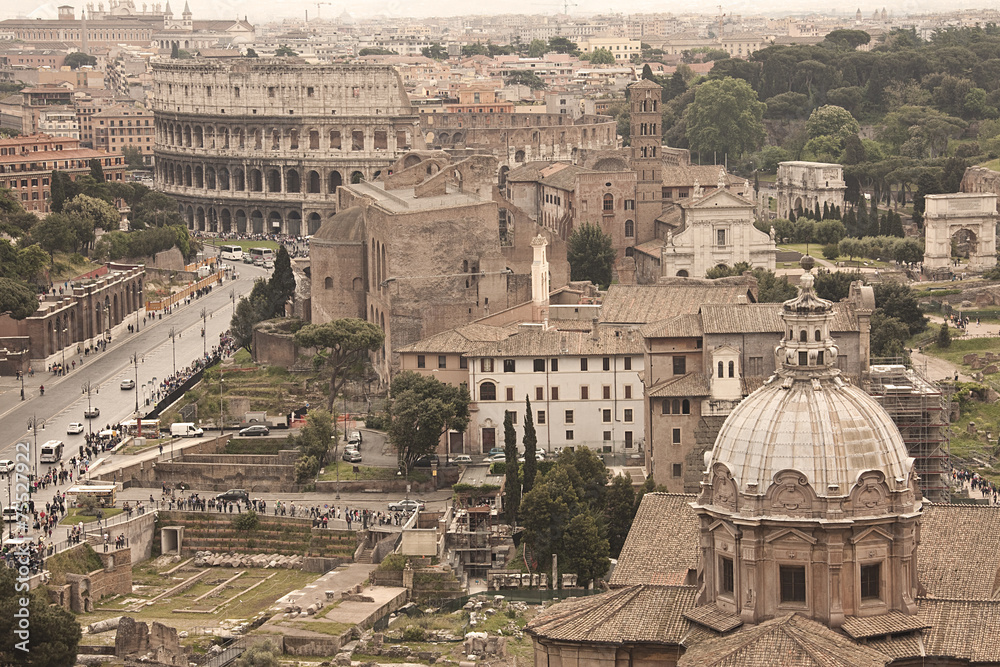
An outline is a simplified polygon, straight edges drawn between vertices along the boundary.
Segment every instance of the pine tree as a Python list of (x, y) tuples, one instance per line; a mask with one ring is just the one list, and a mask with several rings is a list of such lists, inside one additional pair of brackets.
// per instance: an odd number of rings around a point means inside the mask
[(105, 182), (105, 178), (102, 165), (100, 160), (96, 158), (90, 160), (90, 175), (100, 184)]
[(948, 348), (951, 344), (951, 338), (949, 330), (949, 326), (947, 322), (944, 322), (940, 327), (936, 342), (938, 348)]
[(525, 461), (523, 471), (522, 488), (525, 495), (533, 488), (537, 471), (536, 449), (537, 439), (531, 408), (530, 400), (526, 395), (526, 406), (524, 422), (524, 432), (523, 436), (524, 454)]
[(513, 423), (512, 414), (509, 410), (505, 415), (504, 424), (504, 436), (506, 465), (506, 475), (504, 493), (504, 508), (505, 518), (508, 524), (514, 525), (516, 521), (521, 499), (520, 488), (517, 437)]

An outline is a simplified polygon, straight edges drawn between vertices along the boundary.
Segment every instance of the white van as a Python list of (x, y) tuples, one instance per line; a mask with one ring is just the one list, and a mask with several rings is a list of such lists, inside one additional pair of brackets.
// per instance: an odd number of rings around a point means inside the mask
[(204, 431), (193, 423), (187, 422), (189, 423), (173, 423), (170, 428), (170, 433), (172, 437), (199, 437), (203, 435)]

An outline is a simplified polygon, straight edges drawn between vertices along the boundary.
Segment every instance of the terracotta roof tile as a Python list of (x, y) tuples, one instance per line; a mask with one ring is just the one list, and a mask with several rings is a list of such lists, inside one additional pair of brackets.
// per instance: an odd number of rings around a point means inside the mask
[(599, 327), (596, 341), (591, 332), (548, 330), (541, 331), (537, 330), (520, 331), (495, 343), (480, 346), (469, 352), (467, 356), (544, 357), (602, 355), (641, 355), (643, 351), (643, 339), (636, 330), (611, 327)]
[(819, 623), (794, 614), (788, 614), (716, 639), (708, 639), (692, 646), (677, 662), (677, 667), (804, 667), (884, 667), (890, 660), (889, 656), (868, 647), (859, 645)]
[[(643, 324), (664, 320), (684, 313), (695, 314), (705, 304), (736, 303), (740, 297), (755, 293), (755, 286), (745, 281), (726, 282), (727, 278), (714, 281), (693, 279), (647, 285), (611, 285), (604, 298), (601, 313), (601, 321), (611, 323), (632, 323)], [(778, 331), (783, 330), (779, 324)]]
[(399, 352), (418, 353), (465, 353), (489, 343), (499, 341), (515, 333), (516, 329), (511, 327), (497, 327), (475, 323), (471, 323), (466, 325), (445, 331), (400, 348)]
[(949, 656), (967, 660), (971, 663), (1000, 663), (1000, 611), (1000, 601), (940, 600), (918, 599), (920, 615), (932, 628), (923, 631), (923, 642), (926, 656)]
[(640, 584), (663, 583), (687, 576), (689, 571), (697, 569), (699, 561), (699, 523), (690, 503), (696, 499), (694, 495), (657, 493), (647, 493), (642, 500), (610, 581), (612, 588)]
[(639, 642), (647, 644), (679, 644), (689, 627), (689, 623), (682, 614), (694, 606), (698, 588), (691, 586), (669, 586), (637, 585), (600, 594), (566, 601), (540, 613), (525, 628), (529, 634), (555, 640), (589, 643), (618, 644), (628, 642)]
[(647, 390), (646, 395), (652, 398), (707, 396), (711, 394), (711, 390), (708, 378), (702, 373), (689, 373), (669, 380)]
[(842, 627), (845, 633), (855, 639), (906, 633), (916, 630), (929, 627), (928, 623), (916, 615), (911, 615), (896, 611), (892, 611), (886, 614), (866, 617), (847, 616)]
[(701, 318), (696, 314), (683, 314), (668, 319), (646, 325), (640, 328), (640, 333), (647, 338), (702, 337)]
[(729, 632), (744, 624), (739, 615), (728, 612), (718, 608), (714, 603), (706, 605), (700, 606), (685, 613), (684, 615), (687, 619), (721, 633)]
[(917, 560), (918, 578), (925, 589), (927, 597), (953, 599), (983, 600), (1000, 599), (998, 576), (1000, 572), (1000, 507), (974, 505), (924, 504), (919, 555)]
[[(783, 332), (782, 305), (778, 303), (721, 304), (717, 302), (704, 305), (701, 309), (702, 326), (706, 334)], [(833, 309), (835, 314), (830, 330), (836, 332), (857, 331), (859, 326), (850, 303), (835, 303)]]

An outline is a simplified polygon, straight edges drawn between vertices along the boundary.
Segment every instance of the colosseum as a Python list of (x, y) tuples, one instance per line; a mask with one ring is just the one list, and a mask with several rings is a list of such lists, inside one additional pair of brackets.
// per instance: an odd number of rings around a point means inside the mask
[(314, 65), (287, 58), (243, 59), (232, 62), (193, 60), (153, 64), (157, 187), (176, 198), (191, 230), (211, 232), (311, 234), (336, 213), (336, 189), (343, 183), (375, 179), (407, 151), (425, 147), (419, 119), (411, 107), (398, 72), (386, 65)]
[(609, 116), (589, 115), (574, 119), (566, 115), (551, 113), (489, 113), (461, 112), (463, 113), (423, 114), (421, 120), (426, 145), (446, 150), (473, 149), (477, 152), (486, 151), (498, 158), (501, 164), (511, 168), (532, 161), (565, 161), (576, 164), (583, 160), (584, 153), (613, 149), (618, 147), (617, 122)]

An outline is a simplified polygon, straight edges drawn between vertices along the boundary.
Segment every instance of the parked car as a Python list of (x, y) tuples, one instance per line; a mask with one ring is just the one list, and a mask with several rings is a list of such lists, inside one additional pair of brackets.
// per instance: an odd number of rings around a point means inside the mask
[(272, 269), (274, 268), (274, 264), (273, 260), (269, 259), (267, 259), (263, 261), (263, 268), (268, 269)]
[(350, 463), (359, 463), (362, 461), (362, 457), (359, 451), (351, 449), (352, 450), (345, 450), (345, 451), (342, 457), (343, 460)]
[(485, 462), (490, 463), (502, 462), (506, 462), (506, 455), (502, 452), (500, 453), (491, 455), (486, 457)]
[(425, 509), (425, 505), (423, 501), (412, 499), (405, 499), (394, 502), (389, 502), (388, 507), (389, 511), (394, 511), (411, 512)]
[(505, 452), (504, 448), (498, 447), (493, 447), (489, 452), (487, 456), (494, 456), (499, 455), (504, 456)]
[(90, 407), (84, 410), (84, 417), (88, 419), (97, 418), (100, 414), (100, 410), (96, 407)]
[(467, 465), (472, 463), (472, 458), (468, 455), (463, 454), (452, 457), (452, 461), (457, 464)]
[(246, 264), (250, 264), (253, 263), (253, 259), (250, 254), (251, 253), (245, 252), (244, 252), (242, 256), (242, 262)]
[(18, 522), (18, 512), (16, 508), (12, 507), (5, 507), (2, 512), (4, 522), (9, 523)]
[(440, 464), (438, 455), (434, 454), (430, 454), (424, 456), (420, 458), (414, 463), (414, 467), (432, 467), (433, 464)]
[(120, 390), (133, 390), (136, 385), (134, 379), (125, 379), (120, 384)]
[(84, 424), (77, 422), (71, 422), (67, 427), (67, 434), (81, 434), (84, 430)]
[(359, 449), (362, 442), (362, 436), (360, 431), (355, 430), (348, 433), (347, 440), (348, 444), (357, 445)]
[(11, 460), (7, 459), (0, 459), (0, 474), (7, 474), (11, 472), (15, 469), (15, 462)]
[(239, 430), (239, 436), (265, 436), (269, 434), (269, 428), (264, 425), (252, 425)]
[(249, 496), (246, 490), (242, 489), (231, 489), (216, 496), (216, 500), (229, 502), (244, 501), (249, 501)]

